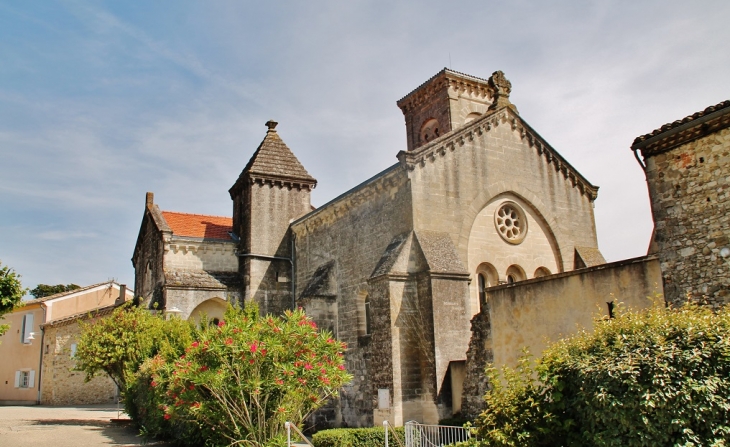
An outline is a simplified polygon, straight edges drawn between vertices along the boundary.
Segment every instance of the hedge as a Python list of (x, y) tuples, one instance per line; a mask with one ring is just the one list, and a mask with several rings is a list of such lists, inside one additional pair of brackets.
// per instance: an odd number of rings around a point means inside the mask
[[(374, 427), (372, 428), (343, 428), (324, 430), (320, 431), (313, 435), (312, 440), (313, 447), (381, 447), (385, 445), (385, 432), (383, 427)], [(389, 445), (398, 446), (397, 440), (393, 439), (394, 433), (400, 440), (403, 444), (405, 440), (405, 431), (403, 427), (389, 428)]]

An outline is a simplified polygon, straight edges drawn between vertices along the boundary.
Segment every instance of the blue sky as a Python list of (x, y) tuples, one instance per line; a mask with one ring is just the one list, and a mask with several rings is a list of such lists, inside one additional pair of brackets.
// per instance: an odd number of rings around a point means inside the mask
[(266, 120), (277, 119), (279, 133), (319, 183), (312, 198), (318, 206), (396, 162), (395, 154), (405, 147), (404, 119), (395, 102), (444, 67), (486, 78), (495, 70), (503, 70), (513, 86), (511, 98), (523, 118), (600, 190), (595, 209), (600, 248), (610, 261), (646, 254), (652, 225), (644, 176), (628, 148), (635, 137), (730, 97), (729, 1), (509, 1), (427, 1), (197, 2), (176, 0), (148, 2), (0, 1), (0, 260), (20, 272), (25, 286), (62, 283), (92, 284), (112, 278), (133, 286), (131, 258), (144, 207), (145, 191), (153, 191), (161, 209), (230, 216), (232, 206), (227, 192), (264, 135)]

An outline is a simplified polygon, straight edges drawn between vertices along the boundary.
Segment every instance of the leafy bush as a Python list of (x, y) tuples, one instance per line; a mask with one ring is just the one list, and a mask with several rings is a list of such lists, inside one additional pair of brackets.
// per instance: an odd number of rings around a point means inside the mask
[[(316, 447), (381, 447), (385, 445), (385, 430), (381, 427), (374, 427), (372, 428), (346, 428), (323, 430), (316, 433), (312, 436), (312, 444)], [(391, 438), (396, 435), (403, 443), (405, 438), (405, 432), (403, 427), (396, 427), (389, 429), (390, 445), (399, 445), (396, 441)]]
[(345, 345), (333, 339), (331, 334), (325, 331), (319, 332), (315, 323), (300, 310), (286, 313), (283, 317), (261, 316), (254, 305), (242, 310), (229, 308), (224, 319), (215, 326), (205, 326), (198, 332), (196, 341), (190, 344), (185, 355), (173, 364), (170, 376), (153, 375), (153, 380), (162, 383), (168, 379), (166, 416), (173, 420), (191, 421), (198, 425), (203, 436), (209, 445), (227, 445), (239, 442), (251, 445), (262, 445), (283, 440), (285, 434), (284, 421), (290, 421), (298, 425), (306, 416), (319, 407), (331, 396), (337, 395), (338, 389), (352, 378), (344, 369), (342, 354)]
[(489, 446), (533, 446), (562, 445), (579, 446), (728, 445), (730, 437), (730, 311), (726, 308), (715, 313), (710, 309), (689, 304), (679, 309), (653, 308), (639, 314), (625, 313), (612, 320), (599, 323), (593, 333), (583, 332), (549, 347), (533, 371), (525, 357), (516, 369), (505, 368), (500, 375), (493, 369), (488, 370), (492, 387), (485, 397), (487, 406), (476, 422), (480, 439)]

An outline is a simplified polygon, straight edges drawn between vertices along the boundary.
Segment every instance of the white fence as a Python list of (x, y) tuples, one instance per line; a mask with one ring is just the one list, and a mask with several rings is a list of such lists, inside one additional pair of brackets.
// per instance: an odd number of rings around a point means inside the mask
[(405, 447), (439, 447), (451, 445), (461, 442), (467, 441), (471, 436), (470, 430), (462, 427), (431, 425), (424, 425), (414, 421), (410, 421), (405, 424)]

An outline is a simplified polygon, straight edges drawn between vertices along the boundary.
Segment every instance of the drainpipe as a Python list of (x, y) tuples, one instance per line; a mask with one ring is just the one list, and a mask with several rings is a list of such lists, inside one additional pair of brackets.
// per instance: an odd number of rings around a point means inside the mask
[(46, 323), (46, 308), (45, 304), (40, 304), (43, 311), (43, 316), (42, 320), (43, 322), (40, 326), (41, 332), (40, 347), (39, 364), (38, 373), (37, 377), (38, 383), (37, 404), (40, 405), (41, 401), (41, 384), (43, 363), (44, 343), (44, 339), (45, 331), (42, 325)]

